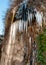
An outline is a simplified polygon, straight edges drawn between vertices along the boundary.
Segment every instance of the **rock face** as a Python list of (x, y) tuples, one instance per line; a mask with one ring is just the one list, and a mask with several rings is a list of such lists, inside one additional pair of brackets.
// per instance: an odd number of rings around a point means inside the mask
[(2, 35), (0, 35), (0, 45), (2, 43), (4, 36)]
[(0, 59), (1, 57), (1, 53), (2, 43), (4, 36), (2, 35), (0, 35)]
[[(3, 40), (2, 54), (1, 61), (1, 65), (24, 65), (29, 63), (30, 64), (30, 55), (34, 57), (31, 57), (32, 58), (31, 61), (31, 65), (38, 65), (34, 62), (37, 62), (35, 60), (36, 48), (35, 50), (36, 46), (37, 45), (31, 44), (37, 41), (35, 41), (37, 35), (38, 35), (40, 31), (41, 33), (40, 29), (41, 31), (41, 27), (37, 24), (39, 23), (35, 23), (37, 22), (35, 18), (33, 19), (31, 16), (32, 20), (31, 22), (31, 20), (25, 21), (24, 20), (24, 24), (23, 28), (22, 26), (21, 24), (23, 24), (21, 19), (21, 22), (20, 21), (20, 20), (16, 20), (16, 18), (14, 22), (13, 19), (14, 18), (13, 15), (14, 15), (12, 11), (13, 11), (14, 7), (21, 3), (22, 1), (23, 0), (18, 1), (20, 0), (13, 0), (13, 3), (8, 11), (6, 15), (6, 21), (5, 19), (6, 23), (5, 34), (4, 42)], [(35, 7), (37, 9), (38, 13), (36, 11), (37, 14), (36, 19), (37, 17), (39, 22), (42, 20), (40, 19), (39, 21), (39, 19), (38, 12), (41, 18), (41, 13), (45, 13), (44, 10), (46, 11), (45, 8), (45, 6), (40, 3), (43, 3), (44, 4), (43, 0), (42, 2), (39, 2), (39, 0), (32, 0), (34, 1), (30, 0), (28, 1), (32, 1), (30, 2), (29, 2), (28, 6), (32, 5), (30, 6), (33, 7), (31, 6)], [(33, 14), (30, 15), (33, 15), (34, 18), (34, 11)], [(45, 19), (44, 15), (45, 16), (44, 14), (43, 18), (45, 21), (44, 17)], [(26, 23), (27, 21), (28, 23), (29, 24)], [(21, 29), (23, 29), (24, 26), (24, 29), (24, 30)], [(25, 29), (25, 27), (26, 28), (26, 32)], [(15, 10), (17, 9), (16, 7)], [(18, 23), (19, 21), (20, 23)]]

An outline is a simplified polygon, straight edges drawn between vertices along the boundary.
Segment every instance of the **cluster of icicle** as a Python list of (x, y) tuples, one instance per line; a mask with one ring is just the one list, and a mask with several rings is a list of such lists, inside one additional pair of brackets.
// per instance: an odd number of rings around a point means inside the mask
[(19, 20), (18, 25), (18, 30), (21, 31), (26, 30), (27, 33), (28, 24), (29, 25), (30, 25), (34, 22), (32, 22), (34, 18), (38, 24), (38, 25), (42, 27), (43, 14), (42, 12), (37, 11), (37, 9), (32, 7), (28, 8), (27, 4), (28, 2), (28, 0), (23, 1), (20, 5), (20, 8), (19, 6), (16, 16), (15, 14), (15, 18)]

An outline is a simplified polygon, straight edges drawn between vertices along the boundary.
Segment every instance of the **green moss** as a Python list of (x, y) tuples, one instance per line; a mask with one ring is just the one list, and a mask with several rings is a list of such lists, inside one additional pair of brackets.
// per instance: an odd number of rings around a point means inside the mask
[(46, 52), (46, 28), (45, 30), (44, 28), (43, 33), (39, 34), (39, 37), (38, 35), (37, 40), (38, 49), (37, 54), (37, 61), (42, 65), (46, 65), (46, 56), (45, 58), (44, 52)]

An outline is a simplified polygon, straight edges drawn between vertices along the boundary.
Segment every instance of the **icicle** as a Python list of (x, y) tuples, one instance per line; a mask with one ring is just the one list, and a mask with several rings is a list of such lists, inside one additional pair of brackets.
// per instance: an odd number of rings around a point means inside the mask
[(29, 37), (29, 41), (30, 51), (31, 49), (31, 37)]
[(19, 20), (19, 32), (23, 31), (23, 21), (21, 20)]
[(28, 22), (26, 22), (26, 31), (27, 33), (28, 26)]
[(35, 17), (36, 15), (36, 20), (40, 27), (41, 26), (42, 28), (42, 24), (43, 14), (41, 11), (41, 14), (38, 10), (36, 14)]
[(28, 22), (22, 21), (24, 20), (19, 20), (19, 32), (22, 32), (23, 30), (27, 32), (27, 30)]
[(26, 31), (27, 33), (28, 24), (27, 20), (26, 22), (24, 21), (23, 20), (24, 24), (24, 31)]
[[(31, 43), (31, 36), (29, 39), (29, 43)], [(31, 46), (31, 45), (30, 44), (30, 46)]]
[(29, 26), (31, 24), (32, 20), (32, 13), (29, 13), (28, 11), (28, 16)]
[(25, 23), (27, 22), (24, 22), (24, 31), (26, 26)]
[(15, 40), (16, 33), (18, 29), (19, 24), (17, 20), (14, 24), (13, 22), (13, 28), (12, 26), (13, 30), (12, 32), (13, 44)]

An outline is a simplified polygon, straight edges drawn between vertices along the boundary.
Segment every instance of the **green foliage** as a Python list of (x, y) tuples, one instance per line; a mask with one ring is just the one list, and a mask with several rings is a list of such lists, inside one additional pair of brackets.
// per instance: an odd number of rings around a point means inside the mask
[(38, 51), (37, 52), (37, 61), (42, 65), (46, 65), (46, 54), (45, 56), (46, 50), (46, 29), (44, 29), (44, 31), (40, 34), (39, 35), (37, 38)]

